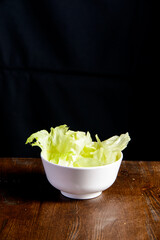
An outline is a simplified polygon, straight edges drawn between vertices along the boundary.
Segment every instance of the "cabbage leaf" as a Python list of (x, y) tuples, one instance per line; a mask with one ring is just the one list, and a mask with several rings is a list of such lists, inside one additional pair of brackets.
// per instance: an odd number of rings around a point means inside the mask
[(86, 133), (81, 131), (72, 131), (65, 125), (61, 125), (54, 128), (51, 127), (50, 132), (43, 130), (34, 133), (27, 139), (26, 144), (31, 144), (32, 146), (36, 146), (40, 147), (42, 152), (42, 156), (47, 160), (53, 163), (65, 166), (76, 167), (90, 167), (101, 166), (112, 163), (118, 160), (121, 155), (121, 151), (125, 149), (127, 145), (130, 140), (130, 137), (128, 133), (118, 136), (114, 136), (102, 142), (96, 134), (96, 141), (93, 141), (89, 132)]

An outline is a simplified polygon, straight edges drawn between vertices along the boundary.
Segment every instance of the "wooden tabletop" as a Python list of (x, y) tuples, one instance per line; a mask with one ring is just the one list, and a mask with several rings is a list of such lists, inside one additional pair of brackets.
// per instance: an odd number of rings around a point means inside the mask
[(116, 181), (111, 187), (102, 193), (102, 195), (94, 199), (86, 200), (72, 200), (61, 195), (59, 191), (52, 187), (47, 180), (45, 176), (42, 164), (40, 159), (26, 158), (0, 158), (0, 239), (3, 240), (64, 240), (114, 240), (118, 239), (125, 240), (139, 240), (160, 239), (160, 162), (130, 161), (123, 161)]

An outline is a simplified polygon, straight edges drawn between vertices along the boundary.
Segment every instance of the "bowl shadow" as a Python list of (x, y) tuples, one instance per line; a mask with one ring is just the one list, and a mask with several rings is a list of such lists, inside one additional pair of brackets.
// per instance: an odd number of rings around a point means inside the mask
[(38, 201), (42, 202), (47, 201), (56, 202), (67, 201), (71, 201), (71, 199), (69, 199), (61, 195), (60, 191), (53, 187), (48, 181), (44, 173), (35, 171), (29, 172), (23, 171), (17, 172), (12, 171), (5, 173), (1, 172), (0, 177), (0, 193), (2, 201), (7, 201), (9, 205), (18, 202)]

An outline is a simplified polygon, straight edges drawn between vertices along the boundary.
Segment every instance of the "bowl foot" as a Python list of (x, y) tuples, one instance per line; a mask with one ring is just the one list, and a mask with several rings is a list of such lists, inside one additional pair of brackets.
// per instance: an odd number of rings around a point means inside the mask
[(101, 195), (102, 192), (91, 193), (87, 194), (72, 194), (65, 192), (61, 191), (61, 194), (65, 196), (66, 197), (74, 199), (90, 199), (95, 198)]

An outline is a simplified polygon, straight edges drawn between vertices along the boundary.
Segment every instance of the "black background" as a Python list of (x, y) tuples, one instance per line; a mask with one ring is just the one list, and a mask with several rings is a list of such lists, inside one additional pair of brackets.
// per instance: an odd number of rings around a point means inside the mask
[(39, 150), (25, 145), (25, 141), (32, 133), (42, 129), (49, 129), (61, 124), (67, 124), (73, 130), (90, 131), (94, 140), (94, 135), (98, 134), (101, 140), (128, 131), (132, 139), (124, 153), (124, 158), (131, 160), (155, 160), (159, 159), (158, 150), (158, 104), (158, 89), (153, 60), (154, 45), (152, 16), (153, 8), (150, 1), (119, 0), (75, 0), (63, 1), (56, 0), (50, 1), (2, 0), (0, 4), (0, 121), (1, 125), (0, 138), (0, 157), (30, 157), (39, 156)]

